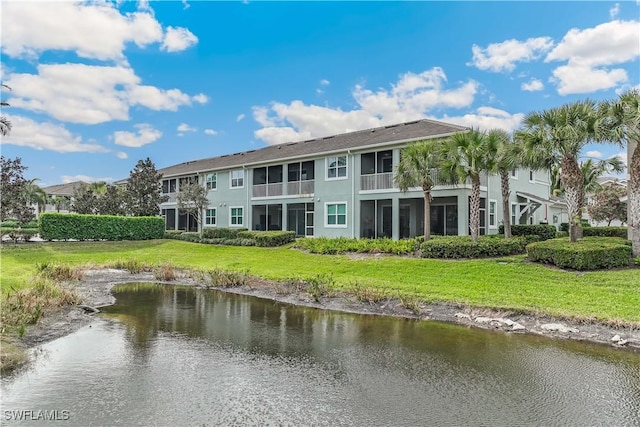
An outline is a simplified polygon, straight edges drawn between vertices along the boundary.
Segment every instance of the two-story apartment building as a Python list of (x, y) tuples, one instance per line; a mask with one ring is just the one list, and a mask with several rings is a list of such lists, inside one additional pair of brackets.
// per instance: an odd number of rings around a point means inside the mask
[[(182, 183), (195, 178), (208, 190), (209, 205), (204, 214), (203, 227), (242, 227), (254, 230), (291, 230), (300, 236), (405, 238), (422, 234), (424, 205), (422, 189), (414, 188), (402, 193), (394, 183), (393, 172), (400, 159), (402, 149), (412, 142), (427, 139), (446, 137), (458, 132), (467, 132), (468, 128), (431, 120), (419, 120), (411, 122), (279, 145), (233, 154), (182, 163), (159, 170), (163, 175), (162, 190), (170, 199), (161, 206), (167, 229), (197, 230), (197, 223), (177, 208), (176, 197)], [(547, 174), (539, 171), (515, 170), (512, 175), (511, 217), (513, 223), (538, 223), (547, 220), (549, 181)], [(469, 231), (469, 210), (470, 184), (439, 185), (434, 188), (431, 210), (431, 229), (434, 234), (449, 235), (467, 235)], [(481, 190), (481, 233), (496, 233), (502, 217), (498, 176), (483, 176)]]

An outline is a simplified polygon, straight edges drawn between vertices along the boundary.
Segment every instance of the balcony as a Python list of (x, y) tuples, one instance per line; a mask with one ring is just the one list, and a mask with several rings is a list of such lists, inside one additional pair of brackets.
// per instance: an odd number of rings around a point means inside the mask
[(263, 184), (259, 184), (253, 185), (252, 193), (252, 197), (256, 198), (257, 197), (275, 197), (283, 195), (283, 183), (281, 182), (279, 183)]
[(393, 180), (393, 173), (389, 172), (390, 173), (381, 173), (375, 174), (361, 175), (360, 184), (360, 190), (364, 191), (371, 190), (378, 190), (391, 189), (395, 187)]
[(315, 189), (314, 180), (308, 180), (304, 181), (287, 182), (287, 195), (306, 195), (313, 194)]

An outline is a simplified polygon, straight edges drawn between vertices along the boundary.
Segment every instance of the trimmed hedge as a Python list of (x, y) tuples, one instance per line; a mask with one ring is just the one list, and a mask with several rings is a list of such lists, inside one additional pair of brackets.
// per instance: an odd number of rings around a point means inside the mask
[(601, 227), (591, 227), (583, 229), (583, 237), (616, 237), (624, 239), (627, 239), (627, 227), (622, 226), (620, 227), (610, 227), (605, 226)]
[(211, 227), (207, 227), (203, 229), (202, 237), (209, 239), (236, 239), (239, 237), (239, 233), (243, 231), (249, 230), (245, 228), (223, 228)]
[(478, 258), (504, 256), (523, 254), (527, 245), (538, 240), (538, 236), (532, 235), (527, 236), (518, 236), (507, 239), (496, 236), (479, 236), (478, 241), (474, 243), (469, 236), (436, 237), (428, 241), (423, 242), (420, 247), (421, 257), (426, 258), (449, 259)]
[(596, 270), (630, 266), (632, 249), (628, 241), (616, 238), (586, 237), (572, 244), (568, 238), (555, 239), (533, 243), (527, 246), (527, 254), (529, 259), (535, 262), (551, 264), (563, 268), (577, 270)]
[(284, 245), (291, 242), (295, 241), (295, 231), (242, 231), (238, 233), (238, 238), (243, 239), (249, 239), (255, 241), (256, 246), (265, 247), (275, 247)]
[[(539, 224), (537, 225), (512, 225), (511, 228), (512, 236), (527, 236), (534, 235), (538, 236), (540, 241), (556, 238), (556, 227), (552, 225), (546, 224)], [(504, 226), (500, 224), (499, 228), (498, 233), (504, 235)]]
[(162, 238), (164, 234), (164, 220), (160, 217), (134, 217), (103, 215), (91, 215), (47, 213), (40, 216), (40, 236), (46, 240), (66, 240), (70, 239), (83, 240), (142, 240)]

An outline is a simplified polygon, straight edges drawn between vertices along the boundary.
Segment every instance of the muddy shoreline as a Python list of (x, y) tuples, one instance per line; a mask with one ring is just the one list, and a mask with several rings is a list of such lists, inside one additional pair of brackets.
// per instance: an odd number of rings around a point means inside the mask
[(178, 272), (176, 280), (169, 282), (159, 282), (151, 272), (132, 274), (125, 270), (105, 269), (86, 270), (83, 279), (73, 285), (84, 306), (70, 306), (53, 313), (48, 313), (35, 325), (29, 328), (22, 340), (24, 346), (33, 347), (71, 333), (91, 323), (96, 315), (89, 308), (98, 308), (116, 303), (110, 289), (117, 284), (136, 282), (152, 282), (170, 285), (182, 285), (219, 290), (225, 292), (258, 297), (295, 305), (360, 314), (381, 315), (416, 319), (442, 321), (467, 326), (518, 334), (533, 334), (558, 339), (578, 340), (601, 344), (640, 353), (640, 329), (622, 325), (618, 326), (589, 322), (577, 322), (572, 320), (480, 308), (438, 303), (422, 303), (417, 314), (395, 299), (387, 299), (373, 303), (359, 301), (352, 295), (339, 295), (323, 297), (316, 301), (306, 292), (288, 288), (284, 292), (281, 284), (258, 279), (250, 281), (248, 285), (231, 288), (212, 288), (185, 271)]

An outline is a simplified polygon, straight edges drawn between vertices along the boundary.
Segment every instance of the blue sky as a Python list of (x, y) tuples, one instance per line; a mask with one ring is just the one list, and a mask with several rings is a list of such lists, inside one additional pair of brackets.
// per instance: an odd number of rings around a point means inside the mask
[[(514, 130), (526, 113), (585, 98), (608, 99), (640, 83), (640, 5), (636, 2), (211, 2), (1, 2), (2, 43), (1, 81), (13, 89), (2, 93), (2, 98), (11, 104), (2, 111), (14, 124), (10, 135), (2, 138), (2, 156), (23, 158), (27, 178), (39, 178), (42, 186), (74, 181), (116, 180), (126, 178), (139, 159), (150, 157), (159, 168), (186, 161), (427, 117), (475, 127)], [(624, 151), (615, 146), (588, 146), (584, 156), (609, 157)]]

